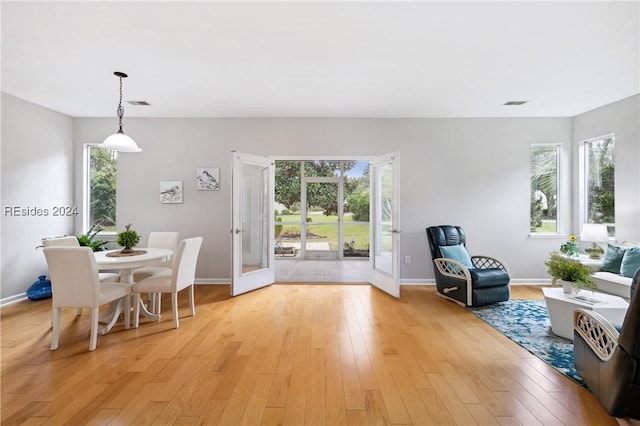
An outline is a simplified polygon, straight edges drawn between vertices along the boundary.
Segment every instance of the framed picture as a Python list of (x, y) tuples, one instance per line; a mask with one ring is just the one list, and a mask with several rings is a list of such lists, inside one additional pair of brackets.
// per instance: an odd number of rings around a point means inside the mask
[(183, 186), (182, 181), (160, 181), (160, 202), (164, 204), (179, 203), (183, 203)]
[(196, 177), (196, 184), (197, 190), (209, 191), (220, 190), (219, 179), (219, 168), (207, 167), (197, 168)]

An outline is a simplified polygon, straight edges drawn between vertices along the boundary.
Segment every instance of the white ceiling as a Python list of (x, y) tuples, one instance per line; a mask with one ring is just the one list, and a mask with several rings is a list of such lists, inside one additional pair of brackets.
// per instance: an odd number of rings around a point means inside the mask
[[(627, 2), (454, 2), (121, 2), (2, 2), (2, 91), (74, 117), (114, 117), (118, 99), (118, 81), (112, 71), (123, 71), (130, 75), (124, 82), (124, 101), (149, 101), (150, 107), (125, 105), (125, 117), (501, 117), (572, 116), (640, 92), (640, 63), (639, 0)], [(501, 105), (510, 100), (529, 100), (523, 107)]]

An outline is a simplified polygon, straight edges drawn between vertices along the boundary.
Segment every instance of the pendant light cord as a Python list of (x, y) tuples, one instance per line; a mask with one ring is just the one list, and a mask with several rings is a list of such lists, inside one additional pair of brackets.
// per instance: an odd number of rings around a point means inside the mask
[(117, 110), (117, 115), (119, 119), (119, 129), (118, 133), (124, 133), (122, 128), (123, 126), (122, 124), (124, 112), (124, 108), (122, 106), (123, 89), (122, 91), (123, 84), (122, 81), (123, 76), (119, 76), (120, 83), (119, 98), (119, 102)]

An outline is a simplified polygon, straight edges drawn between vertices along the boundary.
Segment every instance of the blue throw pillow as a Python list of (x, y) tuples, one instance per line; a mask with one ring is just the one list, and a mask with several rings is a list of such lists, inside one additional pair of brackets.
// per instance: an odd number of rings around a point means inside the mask
[(627, 249), (624, 254), (621, 265), (620, 274), (626, 277), (633, 278), (635, 274), (640, 268), (640, 247), (633, 247)]
[(608, 244), (605, 256), (602, 263), (600, 270), (617, 274), (619, 274), (621, 270), (621, 265), (622, 261), (626, 248), (621, 247), (610, 244)]
[(462, 264), (469, 269), (473, 269), (473, 265), (469, 254), (465, 247), (461, 243), (460, 245), (444, 246), (440, 246), (440, 250), (444, 258), (450, 259), (458, 261)]

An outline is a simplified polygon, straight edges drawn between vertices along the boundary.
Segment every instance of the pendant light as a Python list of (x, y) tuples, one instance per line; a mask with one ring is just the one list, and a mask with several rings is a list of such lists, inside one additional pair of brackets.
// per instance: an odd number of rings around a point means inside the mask
[(117, 113), (119, 120), (119, 130), (115, 133), (106, 138), (100, 147), (121, 152), (140, 152), (143, 150), (138, 147), (134, 140), (124, 133), (122, 121), (123, 120), (124, 110), (122, 106), (122, 79), (128, 77), (128, 75), (124, 73), (115, 71), (114, 75), (120, 79), (120, 95)]

